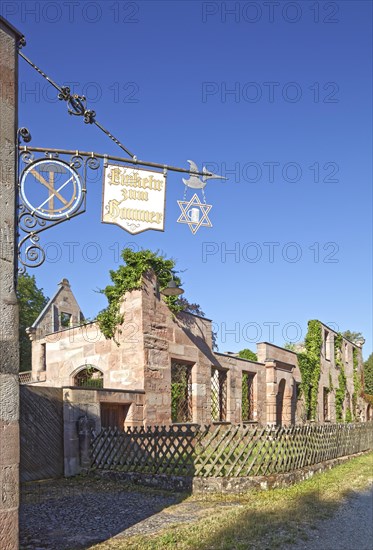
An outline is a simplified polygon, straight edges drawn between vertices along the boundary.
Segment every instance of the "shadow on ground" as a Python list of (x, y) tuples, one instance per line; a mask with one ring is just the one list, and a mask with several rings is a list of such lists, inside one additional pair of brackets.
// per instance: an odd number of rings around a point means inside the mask
[[(325, 476), (309, 480), (313, 485), (304, 491), (301, 484), (281, 491), (273, 490), (259, 494), (254, 492), (233, 496), (203, 494), (185, 501), (186, 494), (157, 491), (126, 485), (122, 482), (90, 479), (67, 479), (28, 483), (23, 486), (20, 522), (22, 550), (74, 550), (87, 549), (100, 543), (99, 549), (135, 549), (139, 547), (131, 535), (146, 535), (141, 542), (141, 549), (169, 549), (180, 547), (192, 550), (317, 550), (343, 550), (371, 550), (372, 533), (368, 528), (371, 511), (371, 493), (337, 490), (338, 483), (333, 482), (331, 497), (325, 498)], [(169, 530), (165, 536), (158, 536), (164, 527), (188, 525), (186, 530)], [(202, 541), (199, 521), (200, 517), (204, 519)]]
[(20, 550), (77, 550), (89, 548), (93, 545), (106, 540), (170, 506), (181, 501), (185, 495), (178, 493), (164, 492), (140, 488), (110, 481), (85, 478), (71, 478), (27, 483), (22, 484), (20, 515)]
[[(326, 500), (320, 497), (320, 492), (316, 489), (305, 495), (297, 495), (294, 490), (292, 497), (283, 502), (283, 507), (278, 509), (278, 492), (274, 490), (267, 493), (265, 502), (254, 493), (238, 499), (234, 502), (221, 498), (213, 504), (210, 499), (184, 502), (177, 507), (160, 513), (157, 517), (157, 523), (167, 527), (173, 522), (180, 528), (185, 515), (189, 515), (191, 522), (184, 533), (168, 530), (166, 536), (155, 539), (148, 536), (140, 541), (131, 539), (131, 535), (135, 534), (132, 528), (119, 534), (112, 540), (99, 546), (100, 550), (112, 549), (119, 550), (130, 548), (134, 550), (141, 548), (162, 550), (176, 548), (195, 550), (354, 550), (372, 550), (372, 524), (370, 519), (372, 515), (372, 493), (347, 491), (343, 492), (337, 500)], [(153, 529), (154, 519), (144, 520), (137, 534), (153, 535), (162, 529)], [(202, 526), (192, 520), (193, 512), (195, 521), (199, 516), (204, 518), (202, 541), (201, 538)], [(352, 530), (349, 517), (355, 526)], [(199, 506), (202, 513), (197, 512)]]

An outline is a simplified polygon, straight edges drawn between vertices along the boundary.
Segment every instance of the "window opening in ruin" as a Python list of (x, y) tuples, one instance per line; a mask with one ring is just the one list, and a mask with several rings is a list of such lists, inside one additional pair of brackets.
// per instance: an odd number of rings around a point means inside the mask
[(103, 373), (97, 369), (90, 365), (87, 366), (78, 372), (74, 378), (74, 386), (92, 388), (103, 388)]
[(62, 328), (69, 328), (71, 325), (71, 320), (72, 314), (64, 312), (61, 312), (60, 315), (60, 323)]
[(176, 362), (172, 362), (171, 369), (171, 419), (173, 423), (177, 423), (192, 422), (192, 366)]
[(214, 368), (212, 368), (211, 375), (211, 414), (213, 421), (225, 421), (226, 419), (227, 388), (227, 375), (226, 371)]
[(325, 387), (323, 389), (323, 410), (324, 422), (329, 421), (329, 389)]
[(253, 373), (243, 371), (242, 374), (242, 421), (250, 421), (254, 420), (254, 384), (255, 374)]
[(324, 336), (324, 355), (326, 360), (330, 361), (331, 357), (330, 344), (330, 333), (327, 331), (325, 331)]
[(41, 369), (42, 371), (46, 371), (47, 364), (46, 363), (46, 343), (42, 343), (41, 346), (41, 354), (40, 363)]

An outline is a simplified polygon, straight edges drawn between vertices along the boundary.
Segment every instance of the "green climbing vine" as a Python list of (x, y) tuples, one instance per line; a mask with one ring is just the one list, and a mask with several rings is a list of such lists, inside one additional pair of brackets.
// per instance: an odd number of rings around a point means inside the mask
[(248, 389), (249, 381), (249, 375), (248, 373), (243, 371), (242, 374), (242, 385), (241, 389), (242, 401), (242, 419), (245, 420), (250, 420), (250, 408), (249, 393)]
[(334, 338), (334, 350), (335, 364), (337, 368), (343, 368), (342, 355), (342, 349), (343, 337), (341, 333), (337, 333)]
[(346, 409), (345, 422), (348, 423), (353, 421), (353, 416), (350, 408), (348, 408)]
[[(181, 284), (180, 278), (172, 274), (175, 266), (174, 260), (165, 258), (147, 249), (135, 252), (128, 248), (126, 248), (122, 251), (121, 256), (126, 265), (120, 265), (118, 269), (110, 271), (110, 276), (113, 284), (107, 286), (99, 292), (104, 294), (108, 300), (108, 306), (98, 314), (97, 321), (101, 331), (107, 339), (115, 339), (115, 335), (117, 328), (123, 321), (123, 316), (120, 312), (120, 304), (123, 297), (126, 292), (140, 289), (142, 285), (143, 276), (152, 269), (155, 272), (161, 289), (165, 288), (169, 282), (173, 277), (177, 285)], [(172, 312), (178, 312), (187, 309), (185, 304), (186, 300), (180, 301), (177, 296), (163, 297)]]
[[(345, 399), (347, 386), (347, 382), (343, 363), (342, 358), (342, 351), (343, 337), (341, 333), (337, 333), (334, 338), (334, 353), (335, 363), (336, 367), (340, 369), (340, 372), (338, 378), (338, 388), (336, 389), (335, 398), (336, 418), (337, 422), (343, 422), (343, 406)], [(349, 408), (349, 415), (352, 415)], [(347, 410), (346, 412), (346, 422), (347, 420)]]
[(322, 328), (321, 323), (317, 320), (310, 320), (308, 323), (308, 331), (305, 340), (305, 351), (298, 353), (298, 362), (302, 377), (301, 389), (304, 396), (307, 414), (310, 419), (316, 419), (318, 387), (321, 369), (320, 354), (322, 343)]
[(187, 381), (186, 377), (182, 377), (178, 382), (173, 381), (171, 385), (171, 414), (172, 422), (182, 422), (184, 418), (180, 418), (180, 413), (181, 403), (185, 400), (187, 393)]
[(353, 414), (356, 421), (357, 403), (357, 398), (361, 395), (362, 391), (362, 384), (361, 377), (358, 371), (358, 353), (357, 349), (353, 346), (353, 382), (354, 390), (352, 398), (353, 408)]
[(345, 372), (342, 366), (338, 379), (339, 386), (336, 390), (335, 398), (336, 418), (337, 422), (343, 422), (343, 406), (346, 392), (347, 384)]

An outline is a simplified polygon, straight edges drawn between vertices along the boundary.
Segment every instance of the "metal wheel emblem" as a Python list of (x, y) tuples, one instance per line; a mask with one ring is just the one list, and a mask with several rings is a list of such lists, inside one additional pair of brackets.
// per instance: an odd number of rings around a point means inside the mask
[(41, 218), (48, 220), (59, 220), (64, 218), (68, 218), (79, 209), (83, 198), (82, 185), (79, 175), (74, 168), (62, 160), (52, 159), (43, 159), (30, 163), (23, 172), (20, 182), (20, 194), (23, 202), (31, 212)]

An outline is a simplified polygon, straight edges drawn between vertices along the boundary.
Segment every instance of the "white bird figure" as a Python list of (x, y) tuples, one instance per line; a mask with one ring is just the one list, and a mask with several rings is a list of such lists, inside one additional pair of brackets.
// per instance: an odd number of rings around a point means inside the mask
[[(189, 179), (182, 178), (183, 183), (188, 187), (195, 189), (203, 189), (207, 184), (207, 179), (228, 179), (225, 177), (214, 174), (211, 174), (204, 166), (202, 170), (203, 174), (202, 179), (201, 179), (196, 175), (191, 174)], [(198, 167), (194, 161), (188, 160), (189, 165), (192, 172), (199, 172)]]

